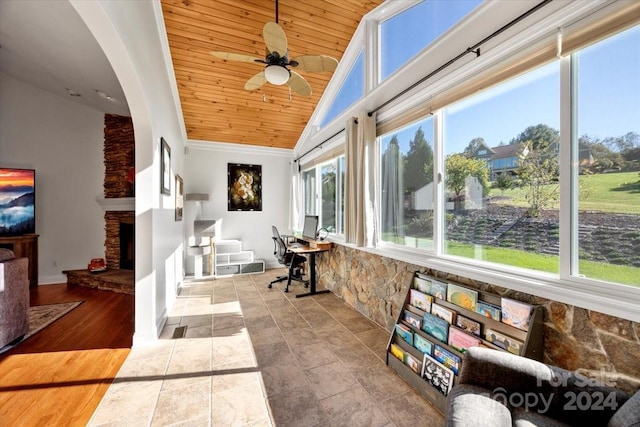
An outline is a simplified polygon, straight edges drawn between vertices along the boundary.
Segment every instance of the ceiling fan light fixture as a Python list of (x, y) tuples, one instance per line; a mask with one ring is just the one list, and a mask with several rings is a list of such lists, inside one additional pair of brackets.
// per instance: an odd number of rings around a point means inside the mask
[(290, 71), (286, 67), (279, 65), (270, 65), (265, 68), (264, 73), (266, 80), (270, 83), (276, 85), (281, 85), (286, 84), (290, 77)]

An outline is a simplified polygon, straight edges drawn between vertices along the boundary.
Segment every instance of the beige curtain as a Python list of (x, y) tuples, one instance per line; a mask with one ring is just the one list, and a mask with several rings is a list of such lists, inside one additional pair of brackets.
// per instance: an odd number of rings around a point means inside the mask
[(289, 230), (293, 232), (294, 230), (298, 229), (301, 222), (300, 218), (303, 212), (303, 208), (302, 204), (303, 202), (301, 176), (298, 162), (291, 160), (290, 188), (289, 226)]
[(366, 112), (361, 112), (357, 118), (348, 119), (345, 129), (346, 133), (345, 147), (346, 174), (345, 191), (345, 239), (347, 243), (353, 243), (357, 246), (374, 246), (377, 236), (376, 226), (375, 195), (376, 170), (375, 159), (375, 142), (376, 138), (375, 125), (375, 115), (369, 117)]

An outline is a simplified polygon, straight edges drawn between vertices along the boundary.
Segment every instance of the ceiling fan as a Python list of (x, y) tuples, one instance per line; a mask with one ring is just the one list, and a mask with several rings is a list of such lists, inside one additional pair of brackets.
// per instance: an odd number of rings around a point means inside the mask
[(267, 22), (263, 29), (263, 36), (266, 47), (266, 54), (264, 59), (237, 53), (214, 51), (209, 52), (215, 57), (225, 60), (265, 64), (264, 70), (251, 77), (244, 86), (244, 90), (256, 90), (268, 82), (275, 85), (288, 85), (292, 91), (302, 96), (310, 96), (312, 92), (310, 84), (300, 75), (288, 67), (294, 67), (304, 71), (315, 72), (334, 71), (339, 63), (336, 59), (325, 55), (302, 55), (289, 59), (286, 34), (278, 22), (278, 0), (275, 0), (275, 22)]

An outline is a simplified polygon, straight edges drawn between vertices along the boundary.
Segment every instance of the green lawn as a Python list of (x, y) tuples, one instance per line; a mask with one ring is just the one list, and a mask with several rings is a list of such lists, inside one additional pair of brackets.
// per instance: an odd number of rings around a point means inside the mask
[[(500, 264), (553, 273), (559, 273), (559, 258), (556, 256), (539, 254), (512, 249), (508, 249), (489, 246), (482, 246), (477, 249), (474, 245), (456, 242), (447, 242), (447, 253), (467, 258), (479, 259)], [(580, 260), (579, 266), (581, 274), (588, 278), (598, 279), (618, 283), (636, 286), (640, 286), (640, 268), (628, 266), (623, 266), (590, 261)]]
[[(624, 172), (620, 173), (585, 175), (579, 176), (580, 194), (579, 210), (608, 212), (613, 213), (640, 214), (640, 177), (637, 172)], [(521, 188), (504, 191), (505, 198), (496, 203), (526, 207), (525, 191)], [(490, 196), (494, 197), (503, 195), (499, 189), (491, 189)], [(553, 209), (559, 209), (556, 204)], [(552, 186), (558, 187), (557, 183)]]

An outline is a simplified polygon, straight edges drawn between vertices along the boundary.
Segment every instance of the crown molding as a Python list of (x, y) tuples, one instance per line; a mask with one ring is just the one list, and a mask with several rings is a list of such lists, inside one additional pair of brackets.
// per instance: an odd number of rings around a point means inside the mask
[(220, 152), (241, 153), (286, 157), (293, 157), (293, 150), (280, 148), (256, 146), (243, 144), (203, 141), (201, 140), (194, 140), (188, 139), (186, 145), (186, 149), (193, 149), (215, 151)]

